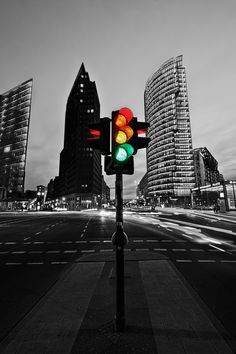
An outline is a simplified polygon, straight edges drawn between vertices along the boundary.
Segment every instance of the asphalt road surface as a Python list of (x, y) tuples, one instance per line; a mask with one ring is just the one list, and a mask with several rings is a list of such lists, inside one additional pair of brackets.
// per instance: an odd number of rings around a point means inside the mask
[[(92, 210), (81, 212), (72, 212), (4, 213), (0, 214), (0, 336), (1, 342), (55, 283), (60, 276), (72, 263), (89, 254), (114, 252), (110, 237), (115, 230), (115, 211), (100, 211)], [(210, 214), (203, 214), (187, 210), (165, 209), (156, 212), (146, 212), (124, 211), (124, 226), (130, 242), (125, 247), (125, 252), (155, 252), (162, 253), (173, 262), (186, 282), (192, 287), (201, 298), (209, 316), (214, 315), (219, 322), (219, 326), (226, 329), (230, 336), (236, 339), (236, 327), (235, 323), (236, 311), (236, 217), (225, 216)]]

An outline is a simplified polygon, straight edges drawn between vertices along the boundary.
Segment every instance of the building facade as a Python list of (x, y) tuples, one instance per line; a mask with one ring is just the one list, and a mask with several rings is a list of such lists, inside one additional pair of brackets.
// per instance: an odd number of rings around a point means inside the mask
[(148, 176), (146, 172), (145, 174), (142, 178), (137, 186), (136, 193), (136, 197), (139, 198), (143, 198), (145, 199), (148, 195)]
[(13, 197), (16, 198), (22, 195), (24, 191), (26, 158), (31, 108), (32, 90), (33, 79), (30, 79), (8, 91), (0, 95), (0, 186), (5, 188), (6, 192), (7, 198)]
[(169, 198), (176, 199), (176, 204), (184, 204), (190, 201), (190, 191), (195, 185), (192, 145), (189, 108), (185, 68), (184, 69), (182, 61), (182, 56), (167, 60), (148, 80), (145, 89), (144, 97), (145, 109), (145, 120), (151, 124), (147, 134), (151, 139), (147, 151), (148, 195), (159, 199), (159, 202), (170, 203)]
[(88, 123), (100, 123), (100, 105), (95, 82), (91, 81), (88, 73), (85, 69), (84, 64), (82, 64), (79, 71), (72, 88), (67, 101), (65, 120), (64, 147), (60, 155), (59, 176), (54, 179), (54, 190), (56, 197), (61, 197), (66, 198), (69, 208), (73, 210), (78, 209), (82, 207), (87, 208), (97, 206), (102, 193), (102, 177), (101, 156), (100, 151), (91, 149), (87, 143), (88, 131)]
[(217, 161), (212, 155), (206, 147), (199, 147), (201, 148), (197, 148), (193, 149), (194, 166), (196, 183), (196, 187), (202, 187), (200, 186), (210, 185), (219, 182), (223, 180), (223, 177), (218, 170), (218, 163)]

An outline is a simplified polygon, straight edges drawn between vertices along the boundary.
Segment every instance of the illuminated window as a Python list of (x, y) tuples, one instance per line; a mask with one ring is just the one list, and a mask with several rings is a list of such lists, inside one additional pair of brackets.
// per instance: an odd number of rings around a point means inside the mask
[(11, 146), (5, 146), (4, 149), (4, 153), (7, 153), (11, 151)]

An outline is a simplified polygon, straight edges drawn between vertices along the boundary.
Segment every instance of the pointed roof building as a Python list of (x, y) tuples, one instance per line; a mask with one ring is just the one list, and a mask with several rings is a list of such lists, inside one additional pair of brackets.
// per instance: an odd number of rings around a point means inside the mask
[(95, 82), (90, 81), (88, 72), (86, 72), (84, 64), (82, 63), (71, 90), (67, 101), (65, 118), (64, 147), (60, 155), (59, 175), (55, 180), (55, 192), (57, 196), (63, 196), (71, 200), (71, 209), (81, 208), (84, 204), (94, 206), (101, 195), (102, 187), (102, 179), (101, 156), (100, 151), (91, 149), (87, 143), (88, 124), (93, 123), (98, 123), (100, 120), (100, 104), (96, 87)]

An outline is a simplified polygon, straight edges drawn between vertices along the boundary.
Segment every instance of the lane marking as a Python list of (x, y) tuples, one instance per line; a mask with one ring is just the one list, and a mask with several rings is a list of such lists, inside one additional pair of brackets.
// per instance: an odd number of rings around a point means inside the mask
[(43, 262), (29, 262), (25, 264), (29, 265), (42, 265), (45, 263)]
[(27, 252), (25, 251), (14, 251), (10, 253), (14, 254), (24, 254)]
[(76, 250), (65, 250), (64, 253), (76, 253), (78, 251)]
[(96, 251), (94, 250), (82, 250), (79, 252), (84, 253), (91, 253)]
[(154, 248), (154, 251), (167, 251), (167, 249), (165, 248)]
[(17, 262), (6, 262), (5, 265), (20, 265), (23, 263)]
[(172, 249), (172, 251), (186, 251), (186, 249)]
[(193, 261), (191, 260), (186, 260), (182, 259), (184, 260), (179, 259), (181, 260), (176, 260), (176, 262), (180, 262), (189, 263)]
[(133, 242), (145, 242), (142, 240), (133, 240)]
[(62, 252), (59, 250), (52, 250), (50, 251), (50, 250), (46, 252), (48, 253), (51, 254), (49, 253), (54, 254)]
[(42, 233), (43, 232), (39, 232), (35, 233), (35, 235), (36, 236)]
[(236, 260), (220, 260), (220, 262), (225, 263), (236, 263)]
[(5, 245), (13, 245), (14, 244), (15, 246), (16, 242), (5, 242)]
[(212, 263), (217, 261), (215, 260), (197, 260), (197, 262), (202, 263)]

